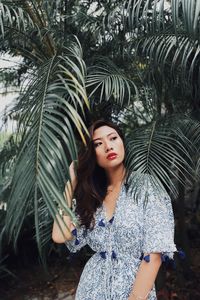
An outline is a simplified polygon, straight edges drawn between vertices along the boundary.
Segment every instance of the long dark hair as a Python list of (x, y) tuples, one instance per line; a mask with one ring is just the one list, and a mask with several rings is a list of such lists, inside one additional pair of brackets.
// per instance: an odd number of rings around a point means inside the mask
[(88, 229), (94, 227), (94, 213), (96, 212), (97, 208), (101, 206), (106, 195), (108, 183), (106, 174), (104, 169), (99, 166), (96, 161), (96, 157), (94, 145), (92, 139), (94, 132), (97, 128), (104, 126), (108, 126), (116, 130), (119, 135), (124, 143), (124, 137), (122, 132), (118, 125), (117, 125), (112, 122), (104, 120), (98, 120), (93, 123), (88, 129), (89, 133), (89, 137), (87, 137), (87, 146), (82, 147), (79, 154), (77, 170), (77, 184), (74, 193), (74, 198), (76, 198), (76, 212), (78, 215), (80, 220), (80, 224), (85, 226)]

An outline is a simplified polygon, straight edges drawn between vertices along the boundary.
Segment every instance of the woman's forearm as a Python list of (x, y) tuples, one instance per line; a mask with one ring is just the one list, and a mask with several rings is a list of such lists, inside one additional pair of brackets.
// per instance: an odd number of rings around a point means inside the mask
[[(150, 256), (150, 260), (151, 261), (147, 262), (143, 259), (141, 263), (137, 273), (136, 278), (134, 282), (133, 288), (128, 300), (137, 300), (148, 299), (148, 295), (146, 298), (146, 296), (150, 291), (152, 288), (158, 273), (160, 267), (162, 262), (161, 261), (161, 257), (159, 253), (151, 253)], [(144, 254), (144, 256), (146, 255), (148, 254)]]
[(59, 243), (63, 243), (67, 240), (69, 240), (73, 239), (73, 237), (71, 233), (71, 231), (75, 228), (71, 221), (71, 220), (70, 216), (63, 216), (62, 219), (60, 215), (57, 215), (55, 220), (54, 220), (52, 232), (52, 238), (54, 242)]

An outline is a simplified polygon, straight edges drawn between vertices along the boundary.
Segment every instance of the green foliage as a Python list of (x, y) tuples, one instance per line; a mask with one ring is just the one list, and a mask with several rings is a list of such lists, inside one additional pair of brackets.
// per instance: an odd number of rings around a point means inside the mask
[(131, 97), (131, 93), (134, 89), (137, 93), (137, 88), (134, 83), (134, 82), (127, 78), (110, 60), (102, 57), (98, 59), (98, 63), (88, 69), (89, 73), (87, 77), (86, 85), (88, 89), (92, 87), (92, 91), (89, 95), (89, 99), (99, 90), (99, 100), (100, 104), (103, 100), (109, 101), (110, 98), (121, 106), (125, 104), (129, 105)]
[(183, 127), (184, 122), (189, 128), (194, 128), (195, 122), (186, 118), (184, 119), (180, 117), (180, 119), (169, 117), (164, 120), (157, 120), (146, 126), (138, 129), (129, 134), (128, 152), (127, 163), (133, 171), (136, 170), (140, 175), (145, 173), (150, 174), (159, 181), (163, 183), (172, 194), (176, 194), (176, 188), (174, 184), (175, 177), (180, 182), (184, 184), (183, 178), (191, 181), (194, 176), (195, 163), (192, 159), (194, 152), (193, 145), (191, 139), (192, 135), (186, 138), (186, 131)]
[(84, 142), (88, 124), (94, 119), (104, 116), (122, 123), (127, 136), (129, 153), (127, 163), (129, 168), (138, 172), (153, 175), (156, 181), (176, 193), (174, 179), (186, 178), (191, 181), (198, 173), (200, 163), (198, 155), (200, 126), (198, 122), (187, 117), (181, 117), (180, 113), (193, 112), (199, 108), (199, 20), (200, 8), (197, 0), (161, 1), (154, 0), (100, 1), (96, 2), (86, 1), (16, 1), (0, 0), (0, 51), (24, 57), (20, 69), (25, 79), (21, 87), (20, 95), (10, 113), (18, 121), (18, 128), (13, 145), (14, 150), (5, 151), (8, 144), (1, 151), (1, 164), (6, 165), (6, 154), (8, 157), (6, 169), (10, 170), (8, 206), (5, 225), (5, 229), (10, 239), (16, 243), (24, 222), (27, 218), (34, 219), (36, 237), (40, 250), (50, 239), (50, 229), (51, 217), (57, 213), (57, 205), (60, 205), (74, 217), (66, 204), (63, 194), (64, 186), (69, 176), (69, 165), (72, 160), (76, 160), (78, 151), (77, 140)]
[(2, 259), (0, 259), (0, 278), (2, 279), (4, 277), (11, 276), (15, 277), (15, 275), (11, 272), (9, 270), (4, 263), (4, 260), (7, 258), (5, 257)]

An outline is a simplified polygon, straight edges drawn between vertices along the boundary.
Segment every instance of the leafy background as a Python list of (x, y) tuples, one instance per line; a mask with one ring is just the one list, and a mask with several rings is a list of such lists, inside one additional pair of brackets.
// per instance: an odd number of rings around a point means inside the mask
[[(192, 289), (190, 285), (184, 290), (188, 275), (195, 278), (196, 269), (191, 267), (192, 242), (188, 243), (189, 238), (196, 235), (200, 220), (199, 181), (199, 135), (200, 130), (199, 119), (199, 55), (200, 5), (198, 0), (97, 1), (47, 1), (43, 0), (11, 1), (0, 1), (0, 54), (8, 53), (12, 56), (20, 56), (22, 59), (17, 69), (0, 69), (1, 83), (8, 88), (17, 87), (20, 91), (19, 96), (13, 101), (12, 106), (4, 117), (5, 122), (9, 119), (17, 121), (17, 129), (9, 136), (2, 141), (0, 154), (1, 182), (1, 200), (6, 203), (6, 211), (0, 209), (1, 221), (1, 266), (2, 274), (6, 273), (6, 256), (13, 257), (14, 253), (12, 249), (18, 250), (18, 258), (23, 256), (20, 245), (27, 239), (33, 243), (36, 255), (48, 266), (50, 254), (57, 252), (51, 241), (51, 232), (52, 220), (56, 213), (58, 204), (75, 217), (68, 208), (63, 193), (64, 187), (69, 175), (68, 169), (72, 160), (76, 160), (80, 143), (84, 143), (88, 125), (94, 120), (103, 117), (120, 123), (125, 133), (129, 152), (127, 161), (128, 167), (140, 173), (148, 173), (160, 184), (164, 185), (173, 198), (177, 232), (176, 237), (177, 243), (186, 253), (184, 264), (180, 264), (176, 284), (183, 292), (180, 299), (188, 299)], [(159, 278), (163, 280), (165, 275), (161, 274)], [(191, 299), (195, 299), (196, 289)]]

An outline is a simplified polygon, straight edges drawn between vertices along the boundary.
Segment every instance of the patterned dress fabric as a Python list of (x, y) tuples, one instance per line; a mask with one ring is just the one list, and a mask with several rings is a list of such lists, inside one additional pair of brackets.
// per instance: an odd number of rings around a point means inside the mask
[[(161, 253), (162, 262), (169, 258), (172, 259), (174, 254), (177, 250), (174, 241), (174, 219), (170, 197), (164, 190), (151, 184), (149, 180), (144, 180), (139, 193), (134, 193), (134, 188), (127, 190), (127, 186), (123, 184), (117, 201), (115, 211), (113, 217), (108, 221), (106, 217), (106, 213), (104, 205), (98, 208), (95, 214), (95, 227), (91, 230), (86, 230), (83, 225), (73, 230), (74, 239), (66, 242), (65, 244), (71, 252), (76, 252), (81, 249), (84, 245), (88, 244), (95, 253), (88, 261), (85, 266), (80, 279), (76, 293), (75, 300), (128, 300), (130, 294), (132, 290), (134, 281), (136, 277), (138, 269), (143, 259), (147, 264), (150, 259), (150, 253)], [(154, 285), (148, 297), (148, 300), (157, 300), (156, 293)], [(148, 204), (144, 205), (146, 199)]]

